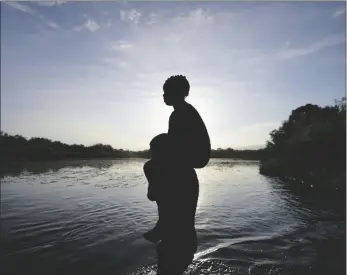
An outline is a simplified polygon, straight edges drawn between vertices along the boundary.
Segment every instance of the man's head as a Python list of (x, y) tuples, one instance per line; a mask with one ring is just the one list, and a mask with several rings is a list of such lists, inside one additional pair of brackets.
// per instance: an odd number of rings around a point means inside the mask
[(164, 100), (164, 102), (169, 106), (174, 106), (184, 101), (185, 99), (189, 94), (190, 86), (188, 81), (185, 76), (181, 75), (174, 75), (176, 76), (172, 76), (166, 80), (163, 86), (164, 96), (163, 94)]

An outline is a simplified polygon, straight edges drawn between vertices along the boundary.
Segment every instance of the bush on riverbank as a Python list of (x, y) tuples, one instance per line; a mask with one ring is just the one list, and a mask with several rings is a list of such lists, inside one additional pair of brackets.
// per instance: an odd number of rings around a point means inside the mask
[(321, 107), (316, 105), (308, 104), (293, 110), (287, 121), (286, 119), (278, 129), (272, 131), (270, 135), (271, 139), (267, 144), (261, 162), (260, 169), (260, 173), (265, 175), (291, 179), (302, 182), (326, 185), (327, 183), (334, 187), (345, 188), (346, 182), (346, 97), (331, 106)]

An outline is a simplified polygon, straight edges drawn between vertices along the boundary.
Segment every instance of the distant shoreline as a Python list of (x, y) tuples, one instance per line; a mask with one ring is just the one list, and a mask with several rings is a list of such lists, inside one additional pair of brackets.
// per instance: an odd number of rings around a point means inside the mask
[[(113, 160), (134, 159), (150, 159), (150, 157), (146, 157), (144, 156), (142, 157), (138, 156), (118, 157), (112, 157), (102, 156), (100, 157), (87, 157), (75, 158), (45, 159), (8, 159), (0, 158), (0, 163), (5, 163), (5, 162), (9, 164), (18, 163), (40, 162), (48, 161), (50, 162), (67, 161), (78, 161), (99, 160)], [(247, 161), (252, 161), (259, 162), (262, 160), (258, 159), (252, 159), (229, 157), (211, 157), (211, 160), (216, 159), (233, 160), (238, 161), (236, 160)]]
[[(10, 135), (1, 131), (0, 140), (0, 162), (7, 161), (15, 162), (22, 161), (48, 161), (59, 160), (82, 159), (103, 159), (146, 158), (151, 158), (151, 154), (149, 150), (138, 151), (134, 151), (119, 149), (114, 149), (111, 145), (97, 144), (90, 146), (86, 146), (79, 144), (68, 145), (58, 141), (54, 141), (44, 138), (32, 138), (28, 139), (20, 135)], [(260, 160), (262, 157), (265, 149), (249, 150), (237, 150), (230, 148), (211, 150), (211, 158), (229, 158), (249, 160)]]

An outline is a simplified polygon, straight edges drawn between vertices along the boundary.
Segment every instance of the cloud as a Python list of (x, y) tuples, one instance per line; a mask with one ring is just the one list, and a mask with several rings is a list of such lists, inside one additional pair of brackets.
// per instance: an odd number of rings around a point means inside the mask
[(217, 16), (222, 20), (226, 19), (224, 17), (222, 13), (217, 13), (213, 14), (209, 11), (205, 9), (200, 8), (189, 11), (188, 13), (187, 13), (179, 15), (173, 18), (172, 20), (175, 25), (183, 27), (183, 28), (187, 26), (195, 28), (198, 27), (206, 26), (211, 25), (214, 23)]
[(99, 24), (95, 21), (91, 19), (88, 19), (83, 25), (75, 27), (74, 30), (76, 31), (80, 31), (84, 29), (86, 29), (90, 31), (90, 32), (94, 32), (98, 30), (99, 28), (100, 30), (100, 28)]
[(346, 12), (346, 8), (344, 7), (342, 7), (338, 9), (333, 13), (333, 17), (339, 17), (345, 14)]
[(39, 15), (38, 12), (27, 6), (19, 3), (17, 2), (13, 2), (13, 1), (11, 2), (3, 2), (6, 4), (22, 12), (29, 13), (29, 14), (37, 16), (38, 14), (39, 19), (46, 25), (53, 29), (58, 29), (59, 27), (59, 25), (54, 22), (49, 20), (42, 15)]
[(35, 12), (34, 10), (27, 6), (14, 1), (8, 1), (4, 2), (4, 3), (15, 9), (19, 10), (19, 11), (31, 14), (34, 14)]
[[(230, 84), (224, 81), (232, 76), (232, 80), (248, 83), (249, 79), (262, 81), (272, 69), (281, 62), (313, 54), (323, 49), (345, 42), (344, 35), (331, 36), (305, 44), (298, 44), (302, 42), (294, 35), (284, 38), (281, 47), (271, 49), (258, 47), (253, 39), (244, 38), (242, 24), (237, 24), (241, 19), (237, 17), (237, 13), (223, 10), (199, 9), (185, 10), (179, 13), (173, 13), (166, 10), (156, 10), (155, 17), (158, 23), (151, 25), (145, 23), (151, 12), (141, 13), (133, 10), (132, 14), (141, 14), (139, 22), (135, 20), (136, 16), (130, 16), (130, 10), (120, 12), (123, 20), (134, 20), (139, 23), (128, 31), (121, 39), (110, 41), (106, 58), (110, 58), (106, 63), (119, 66), (118, 61), (122, 60), (130, 64), (134, 75), (156, 71), (164, 71), (168, 74), (182, 73), (192, 77), (209, 74), (215, 78), (219, 76), (224, 79), (208, 86), (217, 87), (221, 90), (226, 90), (242, 91), (250, 93), (250, 84)], [(153, 85), (165, 76), (154, 77)]]
[(199, 8), (195, 10), (190, 12), (188, 18), (189, 21), (195, 24), (208, 23), (209, 23), (213, 22), (214, 18), (214, 17), (205, 10), (201, 9), (203, 8)]
[(117, 63), (118, 61), (118, 59), (117, 58), (107, 57), (105, 58), (103, 58), (102, 62), (105, 64), (109, 65), (113, 65)]
[(35, 5), (50, 7), (56, 6), (60, 6), (67, 3), (67, 1), (59, 0), (55, 1), (34, 1), (31, 3), (37, 4)]
[(47, 25), (52, 28), (54, 29), (58, 29), (59, 27), (59, 25), (51, 21), (50, 21), (46, 23), (48, 24)]
[(127, 61), (126, 61), (123, 59), (112, 57), (108, 57), (103, 59), (103, 63), (110, 66), (109, 68), (115, 68), (115, 66), (117, 66), (121, 68), (125, 68), (130, 66), (130, 63)]
[(122, 51), (130, 49), (134, 47), (134, 44), (130, 43), (132, 42), (121, 40), (117, 41), (113, 46), (112, 44), (112, 48), (113, 50)]
[(131, 9), (129, 10), (120, 10), (120, 17), (122, 21), (129, 22), (134, 24), (138, 24), (142, 15), (143, 14), (135, 9)]
[(347, 41), (345, 35), (336, 35), (338, 36), (334, 36), (328, 37), (320, 41), (318, 41), (312, 44), (305, 47), (287, 49), (279, 52), (276, 57), (280, 59), (292, 59), (298, 57), (303, 56), (314, 53), (325, 48), (335, 46), (343, 43)]
[(53, 29), (58, 29), (59, 27), (60, 26), (56, 23), (52, 21), (51, 21), (43, 16), (44, 15), (39, 15), (39, 17), (45, 24), (46, 25)]
[[(130, 28), (122, 40), (115, 41), (110, 43), (110, 48), (115, 51), (110, 55), (116, 55), (125, 54), (130, 64), (139, 71), (145, 71), (156, 70), (160, 68), (163, 70), (177, 70), (177, 68), (184, 68), (188, 70), (193, 67), (203, 70), (213, 63), (215, 63), (211, 66), (220, 66), (218, 59), (217, 61), (215, 51), (221, 51), (229, 47), (221, 42), (225, 37), (225, 33), (221, 33), (223, 23), (229, 23), (229, 17), (223, 15), (227, 13), (223, 11), (212, 13), (211, 11), (203, 9), (192, 9), (178, 14), (164, 9), (146, 13), (133, 9), (128, 10), (122, 9), (120, 13), (121, 20), (136, 25), (136, 28)], [(199, 43), (205, 41), (208, 35), (208, 43)], [(225, 58), (219, 57), (225, 60), (221, 62), (227, 63)], [(201, 57), (201, 52), (204, 56), (203, 60)], [(222, 14), (222, 18), (218, 17)], [(218, 22), (214, 20), (218, 18)]]
[(101, 27), (94, 21), (89, 19), (84, 25), (89, 31), (93, 32), (99, 29)]
[(168, 42), (173, 43), (171, 42), (176, 43), (177, 43), (183, 38), (180, 35), (176, 34), (171, 34), (165, 37), (164, 38), (165, 41)]
[(147, 25), (151, 25), (157, 23), (158, 19), (157, 18), (157, 14), (153, 13), (150, 13), (149, 17), (147, 19), (146, 23)]
[(130, 66), (131, 65), (127, 62), (125, 61), (121, 61), (118, 63), (119, 67), (125, 68)]
[(346, 36), (343, 34), (339, 35), (335, 35), (327, 37), (313, 43), (305, 45), (299, 47), (295, 45), (294, 41), (289, 40), (284, 43), (282, 47), (269, 53), (261, 50), (255, 50), (255, 51), (246, 48), (241, 51), (237, 51), (240, 58), (244, 64), (251, 64), (255, 66), (258, 64), (262, 64), (262, 66), (265, 64), (274, 64), (273, 62), (283, 61), (290, 60), (302, 57), (309, 55), (314, 54), (324, 49), (331, 47), (340, 45), (346, 42)]

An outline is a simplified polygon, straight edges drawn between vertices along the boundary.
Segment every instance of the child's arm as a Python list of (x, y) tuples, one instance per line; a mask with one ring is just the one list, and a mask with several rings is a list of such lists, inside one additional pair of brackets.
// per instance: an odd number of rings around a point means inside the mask
[(148, 199), (152, 201), (156, 201), (156, 186), (157, 188), (155, 180), (154, 173), (153, 169), (155, 169), (155, 167), (153, 167), (153, 163), (150, 159), (150, 161), (146, 162), (143, 169), (149, 185), (148, 186), (148, 191), (147, 195)]
[(168, 133), (172, 151), (171, 154), (176, 163), (180, 163), (188, 165), (189, 167), (200, 168), (205, 166), (210, 158), (211, 148), (209, 136), (205, 124), (197, 111), (192, 107), (190, 107), (181, 114), (174, 113), (170, 116)]
[(172, 159), (174, 159), (176, 164), (181, 164), (185, 165), (192, 166), (192, 160), (194, 152), (195, 141), (196, 131), (194, 123), (191, 123), (192, 117), (189, 113), (185, 112), (182, 114), (174, 113), (170, 116), (169, 123), (169, 128), (168, 133), (170, 145), (170, 152)]

